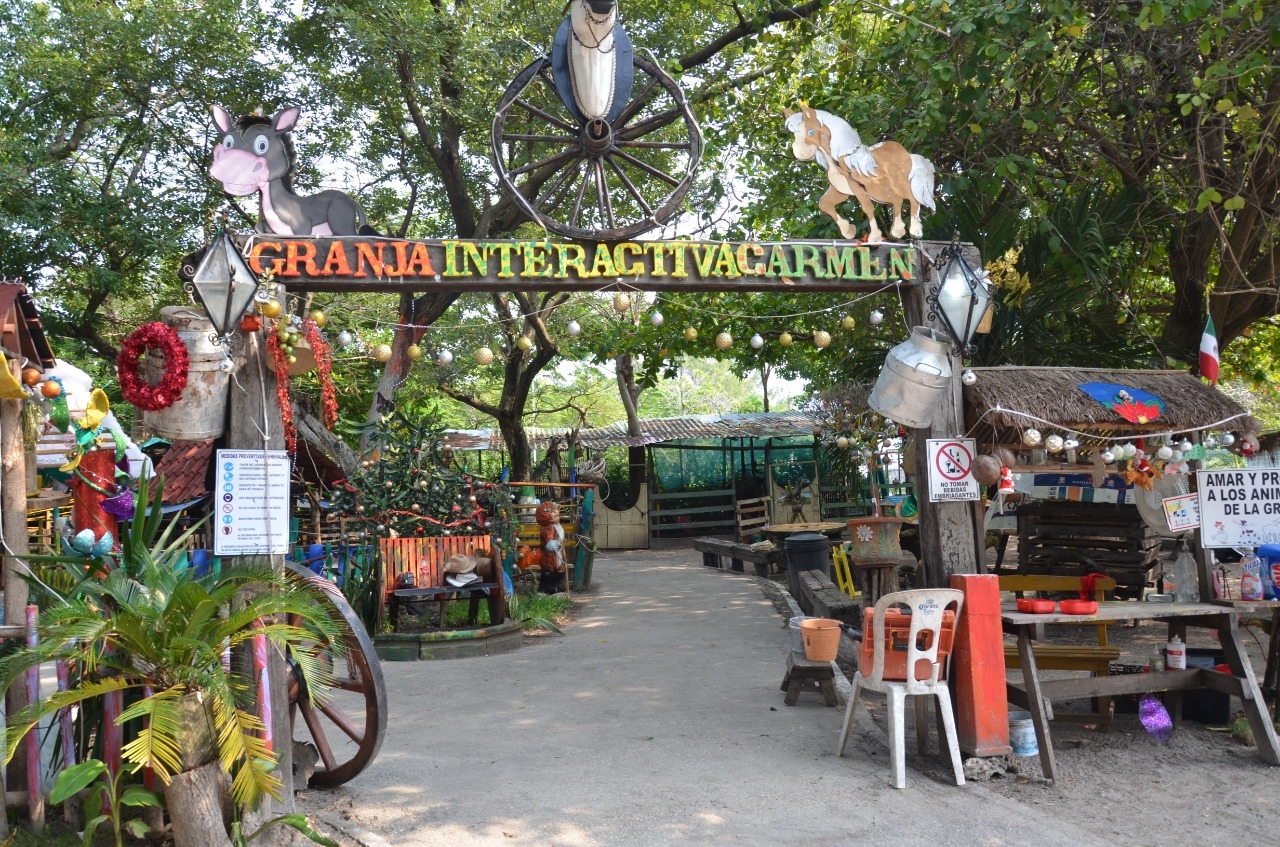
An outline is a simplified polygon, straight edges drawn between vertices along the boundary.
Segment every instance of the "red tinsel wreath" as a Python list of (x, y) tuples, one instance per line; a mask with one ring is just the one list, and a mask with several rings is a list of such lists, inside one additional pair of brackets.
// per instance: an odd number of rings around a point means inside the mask
[[(189, 369), (189, 355), (175, 329), (161, 322), (150, 322), (139, 327), (124, 341), (117, 362), (118, 377), (124, 399), (137, 408), (148, 411), (157, 411), (167, 408), (179, 400), (187, 384)], [(144, 352), (164, 354), (165, 366), (160, 382), (153, 387), (139, 373), (140, 359)]]

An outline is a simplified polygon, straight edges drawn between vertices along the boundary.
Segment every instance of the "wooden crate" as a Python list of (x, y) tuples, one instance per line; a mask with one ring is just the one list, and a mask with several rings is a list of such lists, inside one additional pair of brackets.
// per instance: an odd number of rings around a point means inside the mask
[(1161, 539), (1146, 525), (1134, 506), (1063, 501), (1043, 501), (1020, 506), (1017, 513), (1018, 535), (1018, 573), (1076, 576), (1091, 572), (1103, 573), (1115, 578), (1121, 594), (1133, 596), (1140, 593), (1158, 556)]

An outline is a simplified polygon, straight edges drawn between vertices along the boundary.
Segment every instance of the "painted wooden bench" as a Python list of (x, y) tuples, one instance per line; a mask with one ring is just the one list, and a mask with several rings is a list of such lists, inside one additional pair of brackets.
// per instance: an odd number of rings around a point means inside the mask
[(697, 538), (692, 540), (694, 549), (702, 554), (704, 565), (709, 567), (724, 568), (724, 560), (729, 560), (731, 569), (738, 572), (744, 572), (744, 562), (752, 562), (758, 576), (767, 577), (772, 570), (780, 566), (782, 553), (780, 549), (775, 549), (760, 551), (753, 550), (750, 545), (742, 544), (719, 538)]
[(461, 587), (448, 586), (444, 569), (450, 556), (488, 550), (491, 542), (488, 536), (446, 536), (442, 537), (408, 537), (379, 539), (382, 608), (379, 615), (394, 628), (397, 624), (400, 604), (414, 601), (433, 600), (438, 603), (442, 622), (445, 604), (450, 600), (466, 599), (470, 600), (468, 619), (471, 624), (475, 621), (480, 600), (485, 600), (490, 610), (490, 624), (501, 623), (505, 618), (505, 598), (501, 581), (491, 582), (482, 581)]
[[(1109, 676), (1112, 662), (1120, 658), (1120, 649), (1108, 644), (1107, 623), (1097, 623), (1097, 644), (1075, 645), (1033, 643), (1033, 649), (1038, 669), (1085, 671), (1097, 676)], [(1083, 589), (1082, 577), (1076, 576), (1023, 575), (1003, 575), (998, 578), (1001, 592), (1013, 592), (1019, 597), (1028, 592), (1063, 592), (1075, 595)], [(1058, 714), (1055, 719), (1079, 722), (1108, 724), (1112, 715), (1111, 697), (1097, 697), (1096, 702), (1097, 714), (1079, 715)], [(1106, 593), (1116, 590), (1116, 581), (1109, 577), (1096, 577), (1094, 584), (1094, 599), (1102, 601)], [(1017, 644), (1011, 642), (1004, 645), (1006, 668), (1021, 668)]]

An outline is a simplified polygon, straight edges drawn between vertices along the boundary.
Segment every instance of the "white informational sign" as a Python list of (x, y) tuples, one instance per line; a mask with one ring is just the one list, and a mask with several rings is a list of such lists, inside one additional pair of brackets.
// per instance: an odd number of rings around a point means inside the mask
[(214, 552), (215, 556), (236, 555), (281, 554), (287, 553), (290, 518), (290, 461), (287, 451), (217, 450), (216, 455), (216, 477), (214, 508)]
[(1280, 468), (1247, 468), (1223, 470), (1203, 470), (1197, 472), (1202, 545), (1209, 548), (1228, 547), (1257, 547), (1262, 544), (1280, 542)]
[(1168, 526), (1171, 531), (1180, 532), (1194, 529), (1200, 526), (1200, 514), (1198, 498), (1198, 494), (1194, 493), (1165, 498), (1161, 501)]
[(930, 502), (970, 501), (979, 500), (981, 496), (980, 484), (972, 476), (973, 461), (976, 455), (976, 448), (974, 439), (957, 438), (953, 439), (927, 439), (929, 496)]

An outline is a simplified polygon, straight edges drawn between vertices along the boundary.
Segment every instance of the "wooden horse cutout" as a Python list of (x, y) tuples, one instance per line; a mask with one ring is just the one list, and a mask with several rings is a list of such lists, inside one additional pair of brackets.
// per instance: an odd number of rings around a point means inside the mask
[(894, 220), (889, 234), (899, 240), (909, 231), (902, 218), (903, 201), (910, 205), (910, 236), (922, 237), (920, 206), (934, 210), (934, 166), (922, 156), (910, 153), (896, 141), (884, 141), (868, 147), (848, 122), (825, 111), (813, 109), (802, 104), (799, 113), (785, 108), (786, 128), (794, 134), (792, 152), (800, 161), (814, 161), (826, 171), (830, 186), (819, 201), (819, 208), (835, 222), (846, 239), (857, 239), (857, 229), (836, 210), (839, 204), (856, 196), (869, 223), (868, 243), (880, 243), (883, 239), (874, 214), (874, 202), (892, 205)]
[(377, 234), (367, 225), (365, 213), (358, 203), (346, 193), (336, 190), (327, 190), (305, 197), (294, 193), (291, 178), (296, 158), (290, 131), (296, 124), (300, 111), (297, 107), (286, 107), (269, 119), (253, 115), (244, 116), (233, 122), (228, 112), (215, 104), (211, 108), (214, 123), (223, 136), (214, 150), (209, 174), (222, 183), (225, 191), (234, 197), (260, 194), (260, 218), (257, 231), (282, 235), (329, 236)]

